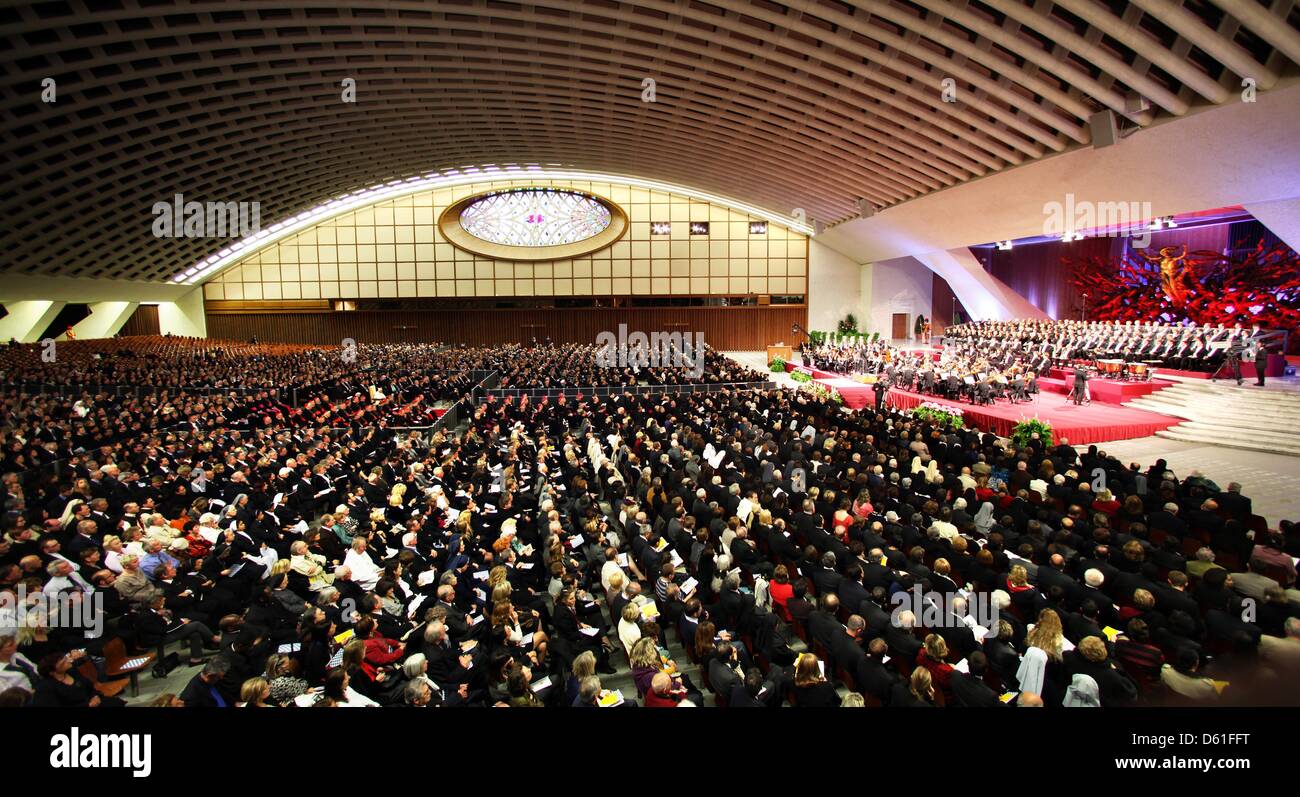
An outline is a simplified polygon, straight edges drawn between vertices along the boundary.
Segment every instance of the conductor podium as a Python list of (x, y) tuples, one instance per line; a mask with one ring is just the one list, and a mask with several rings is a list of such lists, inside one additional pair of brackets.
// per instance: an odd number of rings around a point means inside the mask
[(779, 343), (767, 346), (767, 363), (770, 365), (774, 360), (779, 358), (784, 362), (790, 362), (793, 357), (793, 347)]

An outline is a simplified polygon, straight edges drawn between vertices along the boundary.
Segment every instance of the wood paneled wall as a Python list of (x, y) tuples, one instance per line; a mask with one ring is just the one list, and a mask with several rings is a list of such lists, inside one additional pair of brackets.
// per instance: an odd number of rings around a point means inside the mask
[(155, 336), (160, 334), (160, 326), (159, 307), (155, 304), (140, 304), (132, 315), (117, 333), (122, 336)]
[(655, 331), (703, 333), (705, 342), (719, 350), (758, 350), (779, 341), (794, 343), (791, 324), (807, 327), (807, 306), (773, 306), (763, 307), (693, 308), (616, 308), (319, 312), (208, 313), (206, 317), (208, 337), (243, 341), (255, 336), (259, 341), (317, 344), (337, 344), (347, 337), (360, 342), (440, 342), (489, 345), (549, 338), (558, 342), (594, 342), (601, 331), (617, 332), (620, 324), (626, 324), (628, 331)]
[(931, 311), (931, 329), (932, 335), (942, 335), (945, 329), (955, 323), (953, 316), (954, 310), (958, 312), (962, 320), (971, 320), (964, 306), (955, 295), (947, 281), (937, 273), (933, 275)]

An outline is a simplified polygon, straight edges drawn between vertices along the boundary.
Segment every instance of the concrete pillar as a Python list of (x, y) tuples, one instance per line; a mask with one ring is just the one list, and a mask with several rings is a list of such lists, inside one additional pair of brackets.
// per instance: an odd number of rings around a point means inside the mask
[(44, 300), (11, 301), (5, 304), (7, 315), (0, 319), (0, 343), (15, 339), (21, 343), (37, 342), (38, 337), (63, 309), (66, 303)]
[[(87, 304), (91, 314), (73, 326), (72, 330), (77, 340), (107, 338), (113, 337), (129, 319), (139, 305), (139, 302), (121, 301), (106, 301)], [(67, 340), (66, 333), (62, 333), (56, 339)]]
[(1243, 206), (1253, 216), (1294, 250), (1300, 253), (1300, 198), (1291, 198), (1257, 203), (1248, 203)]
[(204, 305), (203, 288), (200, 284), (174, 301), (159, 302), (159, 325), (161, 334), (185, 337), (207, 338)]

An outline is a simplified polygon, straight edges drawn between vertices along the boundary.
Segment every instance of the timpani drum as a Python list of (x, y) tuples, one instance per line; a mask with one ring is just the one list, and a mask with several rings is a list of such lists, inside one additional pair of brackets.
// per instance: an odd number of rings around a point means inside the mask
[(1132, 380), (1143, 380), (1147, 379), (1149, 370), (1148, 365), (1144, 362), (1133, 362), (1128, 364), (1128, 378)]
[(1120, 359), (1104, 359), (1097, 361), (1097, 368), (1102, 375), (1108, 378), (1114, 378), (1120, 375), (1124, 366), (1124, 361)]

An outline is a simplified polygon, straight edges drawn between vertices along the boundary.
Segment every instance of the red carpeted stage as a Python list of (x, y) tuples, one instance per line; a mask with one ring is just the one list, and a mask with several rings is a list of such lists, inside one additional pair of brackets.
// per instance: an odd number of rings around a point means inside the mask
[[(1149, 436), (1180, 423), (1182, 419), (1137, 409), (1120, 406), (1120, 402), (1153, 392), (1173, 383), (1158, 379), (1148, 383), (1128, 383), (1097, 379), (1089, 382), (1094, 401), (1091, 405), (1077, 406), (1067, 401), (1066, 394), (1049, 392), (1065, 380), (1039, 380), (1044, 392), (1034, 397), (1032, 402), (1013, 404), (1004, 399), (992, 405), (977, 406), (895, 388), (890, 389), (888, 401), (893, 406), (909, 409), (927, 401), (960, 407), (967, 424), (1001, 435), (1008, 435), (1013, 427), (1022, 420), (1036, 417), (1051, 424), (1058, 438), (1066, 437), (1072, 445), (1081, 445)], [(840, 393), (846, 406), (855, 410), (875, 405), (874, 385), (860, 383), (847, 377), (807, 366), (801, 366), (797, 369), (810, 373), (816, 383), (833, 388)]]
[[(1095, 376), (1089, 380), (1089, 391), (1094, 402), (1119, 405), (1139, 397), (1147, 395), (1172, 385), (1171, 381), (1156, 379), (1148, 381), (1128, 381), (1107, 379)], [(1072, 388), (1074, 375), (1072, 369), (1053, 368), (1048, 376), (1038, 377), (1038, 383), (1041, 390), (1068, 396)]]
[(960, 408), (967, 425), (1006, 436), (1020, 420), (1038, 418), (1051, 424), (1058, 440), (1064, 436), (1073, 446), (1149, 436), (1179, 423), (1181, 419), (1136, 409), (1095, 402), (1091, 405), (1077, 406), (1066, 401), (1063, 395), (1052, 393), (1040, 393), (1032, 402), (1012, 404), (1002, 399), (993, 405), (978, 406), (892, 388), (888, 398), (889, 403), (902, 409), (909, 409), (928, 401)]

